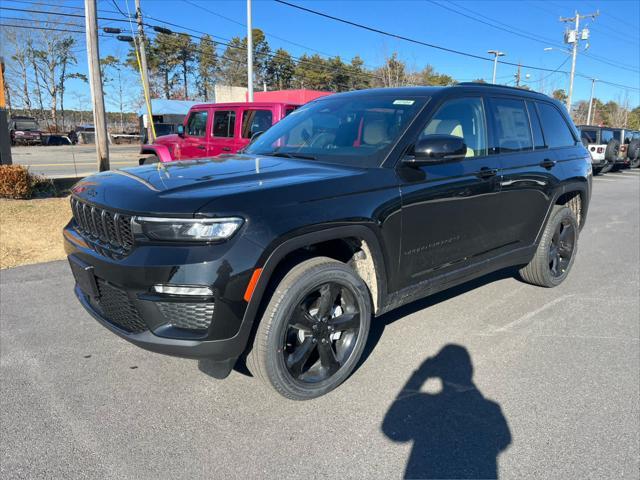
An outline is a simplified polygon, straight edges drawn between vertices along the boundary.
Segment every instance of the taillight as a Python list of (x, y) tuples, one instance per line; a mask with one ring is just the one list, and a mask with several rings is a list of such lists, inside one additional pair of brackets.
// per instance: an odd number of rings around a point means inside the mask
[(626, 145), (622, 145), (621, 147), (620, 145), (620, 152), (624, 153), (626, 151), (627, 147)]
[(598, 147), (597, 149), (597, 153), (602, 153), (604, 152), (604, 148), (602, 147)]

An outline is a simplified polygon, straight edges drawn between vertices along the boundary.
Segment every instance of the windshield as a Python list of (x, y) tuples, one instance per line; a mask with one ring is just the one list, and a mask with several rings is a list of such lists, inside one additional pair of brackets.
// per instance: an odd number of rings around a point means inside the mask
[(429, 98), (422, 97), (374, 96), (350, 97), (328, 98), (308, 104), (294, 111), (267, 131), (247, 147), (246, 153), (261, 155), (271, 155), (305, 159), (363, 167), (374, 167), (379, 166), (411, 121)]
[(35, 121), (24, 120), (22, 121), (16, 121), (15, 124), (15, 128), (16, 130), (25, 131), (29, 131), (33, 130), (35, 131), (39, 130), (39, 126), (38, 125)]

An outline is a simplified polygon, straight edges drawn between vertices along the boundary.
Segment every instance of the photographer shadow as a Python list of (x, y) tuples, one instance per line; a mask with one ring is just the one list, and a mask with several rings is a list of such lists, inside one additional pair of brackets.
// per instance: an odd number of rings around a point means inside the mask
[[(404, 478), (426, 479), (431, 478), (444, 479), (479, 478), (486, 479), (498, 477), (497, 458), (511, 443), (511, 435), (507, 421), (498, 404), (485, 398), (473, 383), (473, 367), (467, 348), (449, 343), (436, 356), (428, 358), (413, 374), (399, 393), (385, 416), (382, 427), (384, 434), (394, 442), (413, 442), (413, 447), (406, 466)], [(434, 391), (435, 384), (441, 384), (439, 391)]]

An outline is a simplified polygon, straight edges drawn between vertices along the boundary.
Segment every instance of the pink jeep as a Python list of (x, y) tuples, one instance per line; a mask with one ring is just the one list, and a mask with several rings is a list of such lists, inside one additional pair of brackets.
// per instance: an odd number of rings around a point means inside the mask
[(200, 104), (192, 106), (185, 118), (183, 125), (178, 127), (178, 133), (157, 137), (153, 144), (146, 144), (141, 147), (141, 153), (151, 155), (140, 159), (140, 164), (155, 163), (215, 156), (220, 154), (236, 152), (247, 145), (256, 133), (263, 132), (297, 108), (301, 104), (274, 102), (243, 102), (239, 103)]

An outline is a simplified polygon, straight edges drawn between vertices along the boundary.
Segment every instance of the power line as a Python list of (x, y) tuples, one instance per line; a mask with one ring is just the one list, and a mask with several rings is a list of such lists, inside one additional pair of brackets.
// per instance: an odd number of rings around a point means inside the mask
[(20, 25), (0, 23), (0, 26), (5, 27), (18, 28), (38, 30), (49, 31), (53, 31), (71, 33), (79, 33), (83, 34), (86, 32), (83, 30), (73, 30), (49, 27), (39, 27), (31, 25), (27, 26), (28, 25)]
[[(76, 14), (64, 12), (48, 12), (40, 10), (24, 9), (9, 7), (0, 6), (0, 10), (18, 11), (18, 12), (39, 14), (44, 15), (54, 15), (66, 17), (81, 18), (85, 18), (84, 14)], [(99, 20), (113, 21), (120, 22), (126, 22), (126, 20), (116, 18), (106, 17), (98, 17)], [(28, 18), (24, 20), (29, 20)]]
[[(455, 7), (463, 11), (459, 11), (448, 6), (432, 0), (425, 0), (428, 2), (439, 7), (472, 20), (502, 31), (542, 44), (558, 46), (564, 48), (563, 44), (558, 43), (554, 40), (544, 37), (519, 29), (512, 28), (508, 25), (485, 16), (478, 12), (458, 5)], [(620, 69), (635, 72), (640, 72), (638, 69), (629, 65), (619, 64), (593, 54), (583, 53), (584, 56)], [(463, 10), (471, 13), (472, 15), (465, 14)], [(486, 21), (476, 17), (480, 17), (490, 20)]]
[[(309, 13), (352, 26), (383, 35), (412, 43), (471, 58), (479, 59), (484, 61), (493, 62), (490, 58), (437, 45), (429, 43), (369, 26), (345, 19), (314, 10), (282, 0), (274, 0), (275, 2)], [(522, 64), (522, 67), (534, 70), (554, 72), (552, 69)], [(497, 62), (505, 65), (518, 66), (517, 63), (500, 60)], [(618, 85), (624, 88), (638, 90), (638, 88)], [(591, 77), (583, 75), (578, 75), (587, 78)]]
[[(36, 20), (38, 22), (56, 25), (65, 25), (71, 27), (84, 28), (84, 25), (80, 24), (71, 23), (63, 21), (58, 21), (52, 20), (46, 19), (48, 20)], [(21, 17), (5, 16), (0, 17), (3, 21), (6, 20), (20, 21), (33, 22), (34, 20), (29, 18)]]

